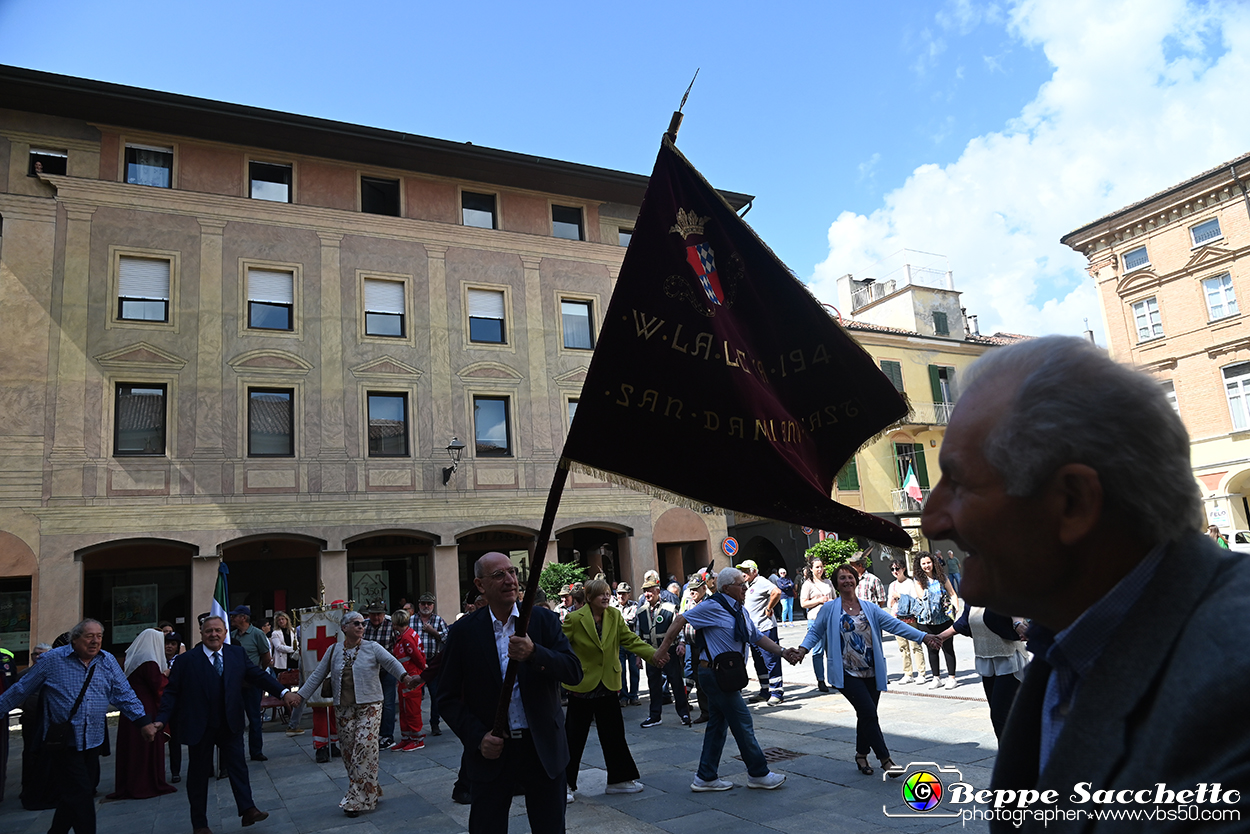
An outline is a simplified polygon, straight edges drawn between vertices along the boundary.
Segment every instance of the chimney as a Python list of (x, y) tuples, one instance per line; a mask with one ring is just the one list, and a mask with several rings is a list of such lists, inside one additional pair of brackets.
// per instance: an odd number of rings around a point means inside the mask
[(978, 316), (974, 314), (975, 315), (967, 315), (966, 317), (968, 329), (973, 336), (981, 336), (979, 329)]

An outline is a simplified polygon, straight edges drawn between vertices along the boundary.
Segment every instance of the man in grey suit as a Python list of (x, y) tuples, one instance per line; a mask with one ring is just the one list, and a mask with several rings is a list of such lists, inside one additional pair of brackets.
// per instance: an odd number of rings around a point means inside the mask
[[(1133, 830), (1184, 829), (1195, 824), (1175, 811), (1206, 795), (1204, 810), (1237, 810), (1241, 827), (1250, 816), (1244, 793), (1250, 784), (1250, 732), (1241, 709), (1250, 680), (1250, 653), (1228, 639), (1250, 597), (1250, 561), (1220, 549), (1199, 534), (1203, 522), (1200, 492), (1190, 467), (1188, 434), (1155, 379), (1109, 360), (1102, 351), (1081, 339), (1048, 336), (991, 352), (975, 364), (952, 416), (939, 457), (943, 475), (924, 507), (923, 531), (930, 540), (953, 540), (964, 550), (961, 590), (968, 603), (1032, 621), (1029, 649), (1035, 654), (1007, 721), (990, 787), (1002, 791), (1055, 791), (1050, 802), (1028, 796), (1025, 810), (1075, 811), (1063, 830), (1125, 829), (1123, 822), (1090, 819), (1088, 811), (1129, 809), (1173, 811), (1173, 817), (1132, 823)], [(1044, 830), (1040, 814), (1025, 813), (1014, 820), (991, 819), (991, 830)], [(1208, 802), (1213, 784), (1223, 783), (1220, 803)], [(1223, 830), (1219, 824), (1202, 823), (1204, 830)]]

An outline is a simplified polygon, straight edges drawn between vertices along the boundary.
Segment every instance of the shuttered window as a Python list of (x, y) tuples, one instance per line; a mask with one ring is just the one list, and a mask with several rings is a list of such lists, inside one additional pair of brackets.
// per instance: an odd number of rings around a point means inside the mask
[(470, 289), (466, 292), (469, 318), (469, 337), (472, 342), (505, 344), (505, 322), (504, 295), (503, 291)]
[(900, 362), (889, 360), (881, 360), (880, 365), (883, 372), (890, 380), (896, 389), (900, 393), (904, 391), (903, 379)]
[(118, 318), (123, 320), (156, 321), (163, 322), (168, 321), (170, 290), (171, 261), (167, 259), (121, 256), (119, 260), (118, 289), (119, 300)]
[(373, 279), (364, 279), (365, 318), (365, 331), (367, 335), (395, 337), (403, 337), (405, 333), (405, 309), (404, 286), (403, 282)]
[(249, 268), (247, 280), (248, 314), (248, 327), (255, 329), (282, 330), (293, 330), (294, 274), (289, 271)]
[(927, 469), (923, 444), (895, 443), (894, 445), (898, 488), (904, 487), (909, 466), (914, 469), (919, 484), (922, 489), (929, 489), (930, 485)]
[(853, 456), (838, 473), (836, 483), (838, 491), (855, 491), (860, 489), (856, 461)]

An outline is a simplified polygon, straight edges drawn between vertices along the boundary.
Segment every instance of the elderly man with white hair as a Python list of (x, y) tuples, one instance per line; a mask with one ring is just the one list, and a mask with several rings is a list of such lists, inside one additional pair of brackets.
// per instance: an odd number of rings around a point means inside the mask
[(747, 788), (775, 789), (785, 781), (785, 775), (772, 772), (754, 735), (752, 718), (739, 690), (746, 685), (746, 657), (748, 644), (783, 656), (792, 665), (800, 658), (795, 649), (783, 649), (773, 640), (762, 634), (742, 609), (747, 585), (744, 572), (729, 566), (717, 574), (718, 593), (677, 615), (654, 659), (661, 664), (667, 661), (669, 648), (688, 622), (696, 631), (695, 648), (700, 690), (705, 692), (710, 712), (698, 770), (690, 789), (697, 792), (730, 790), (734, 783), (717, 778), (727, 731), (733, 733), (748, 772)]

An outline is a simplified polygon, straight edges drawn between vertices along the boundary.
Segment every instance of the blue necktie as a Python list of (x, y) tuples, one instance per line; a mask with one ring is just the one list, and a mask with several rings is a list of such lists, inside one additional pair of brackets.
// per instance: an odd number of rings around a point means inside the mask
[(214, 667), (219, 676), (223, 674), (223, 667), (222, 660), (218, 652), (213, 652), (213, 661)]

